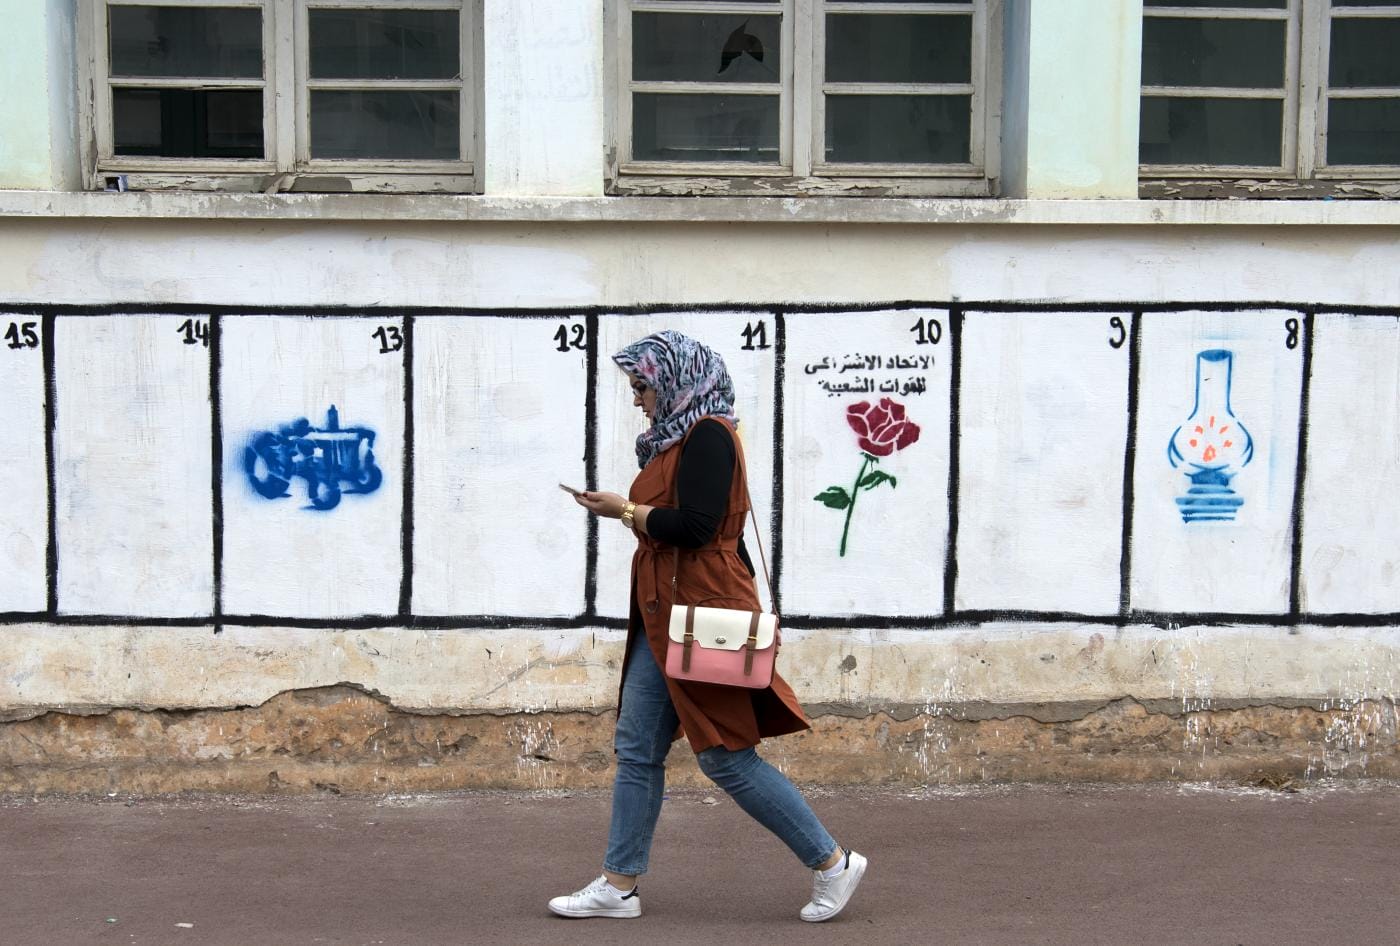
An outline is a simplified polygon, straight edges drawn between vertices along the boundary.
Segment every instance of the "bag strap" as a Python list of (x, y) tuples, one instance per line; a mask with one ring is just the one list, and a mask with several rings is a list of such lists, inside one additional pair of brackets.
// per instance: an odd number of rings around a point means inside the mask
[[(744, 484), (746, 501), (749, 506), (750, 520), (753, 524), (765, 580), (769, 593), (774, 615), (778, 613), (771, 579), (764, 552), (761, 535), (749, 489), (746, 460), (742, 446), (734, 435), (732, 429), (726, 424), (731, 433), (731, 440), (735, 445), (737, 463)], [(673, 558), (672, 599), (673, 607), (676, 599), (680, 552), (680, 547), (674, 547)], [(684, 449), (684, 440), (688, 440), (694, 429), (693, 425), (681, 444)], [(674, 499), (679, 504), (679, 498), (677, 494)], [(697, 424), (707, 418), (699, 418)], [(744, 533), (741, 528), (740, 538)], [(676, 489), (678, 494), (678, 483)]]

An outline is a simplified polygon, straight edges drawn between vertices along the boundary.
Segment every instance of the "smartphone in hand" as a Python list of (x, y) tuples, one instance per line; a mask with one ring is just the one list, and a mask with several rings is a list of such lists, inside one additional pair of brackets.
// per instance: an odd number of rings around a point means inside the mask
[(559, 487), (563, 490), (576, 498), (583, 495), (583, 491), (575, 489), (562, 483), (558, 483)]

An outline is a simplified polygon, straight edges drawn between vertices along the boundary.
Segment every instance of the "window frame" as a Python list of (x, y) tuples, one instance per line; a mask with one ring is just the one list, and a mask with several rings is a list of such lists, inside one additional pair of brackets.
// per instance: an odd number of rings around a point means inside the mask
[[(1287, 19), (1284, 85), (1281, 96), (1265, 96), (1257, 89), (1214, 89), (1199, 87), (1140, 86), (1142, 98), (1167, 95), (1234, 98), (1282, 98), (1283, 104), (1281, 163), (1277, 166), (1248, 166), (1209, 164), (1138, 164), (1143, 196), (1207, 196), (1182, 190), (1182, 181), (1191, 180), (1227, 188), (1248, 184), (1245, 194), (1274, 196), (1322, 196), (1357, 182), (1373, 181), (1381, 185), (1374, 196), (1388, 196), (1388, 183), (1400, 178), (1400, 161), (1393, 165), (1327, 165), (1326, 160), (1328, 104), (1331, 98), (1400, 98), (1400, 88), (1329, 90), (1331, 22), (1335, 18), (1400, 18), (1400, 0), (1386, 7), (1334, 7), (1331, 0), (1288, 0), (1284, 10), (1207, 7), (1144, 7), (1144, 25), (1147, 18)], [(1366, 197), (1366, 192), (1349, 189), (1345, 192)]]
[(1139, 177), (1194, 178), (1205, 176), (1236, 178), (1287, 177), (1296, 173), (1298, 158), (1300, 16), (1299, 11), (1302, 0), (1286, 0), (1287, 6), (1282, 10), (1263, 8), (1185, 7), (1143, 7), (1144, 28), (1148, 18), (1165, 19), (1192, 19), (1286, 21), (1283, 86), (1276, 90), (1256, 88), (1188, 86), (1159, 86), (1140, 83), (1140, 101), (1149, 98), (1235, 98), (1253, 100), (1263, 99), (1281, 101), (1282, 115), (1279, 165), (1163, 164), (1139, 163)]
[[(608, 57), (614, 79), (609, 97), (608, 192), (613, 194), (728, 195), (821, 194), (831, 196), (989, 196), (996, 191), (999, 176), (1002, 4), (988, 0), (966, 0), (960, 3), (858, 2), (835, 0), (612, 0), (607, 6)], [(779, 84), (779, 160), (778, 164), (632, 161), (632, 95), (665, 84), (670, 92), (710, 91), (708, 83), (656, 83), (632, 81), (632, 16), (633, 12), (748, 14), (780, 14), (784, 66)], [(823, 163), (825, 102), (828, 86), (855, 95), (868, 88), (877, 92), (931, 91), (937, 94), (971, 94), (969, 160), (966, 164)], [(825, 79), (825, 16), (838, 13), (972, 15), (971, 82), (960, 84), (926, 85), (907, 83), (828, 83)], [(771, 88), (728, 85), (723, 90), (731, 94), (772, 94)]]
[(1311, 145), (1308, 170), (1311, 177), (1342, 181), (1400, 179), (1400, 159), (1389, 165), (1328, 165), (1327, 160), (1328, 115), (1331, 98), (1400, 98), (1400, 87), (1375, 87), (1332, 90), (1329, 85), (1331, 25), (1334, 19), (1386, 18), (1400, 21), (1400, 0), (1392, 0), (1392, 6), (1336, 7), (1330, 1), (1309, 3), (1304, 0), (1304, 6), (1311, 15), (1305, 25), (1316, 39), (1313, 51), (1314, 60), (1312, 75), (1305, 74), (1303, 97), (1311, 113), (1307, 139)]
[[(84, 0), (79, 21), (82, 152), (84, 181), (90, 189), (110, 189), (120, 179), (119, 190), (177, 190), (339, 192), (421, 192), (480, 193), (481, 175), (479, 117), (482, 113), (480, 67), (482, 59), (481, 0), (217, 0)], [(112, 78), (109, 73), (107, 11), (112, 6), (253, 7), (262, 11), (263, 43), (263, 75), (261, 79)], [(315, 159), (310, 156), (309, 124), (310, 92), (315, 88), (439, 88), (459, 83), (459, 125), (461, 161), (400, 159)], [(456, 80), (309, 80), (309, 11), (313, 8), (360, 9), (446, 9), (459, 11), (461, 72)], [(112, 93), (113, 87), (262, 88), (264, 158), (201, 158), (115, 155)]]

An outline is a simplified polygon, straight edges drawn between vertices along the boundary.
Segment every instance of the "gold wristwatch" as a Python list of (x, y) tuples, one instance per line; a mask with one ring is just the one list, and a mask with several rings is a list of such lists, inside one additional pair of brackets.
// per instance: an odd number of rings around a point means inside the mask
[(635, 529), (634, 516), (637, 504), (631, 501), (626, 501), (620, 516), (620, 520), (623, 525), (630, 529)]

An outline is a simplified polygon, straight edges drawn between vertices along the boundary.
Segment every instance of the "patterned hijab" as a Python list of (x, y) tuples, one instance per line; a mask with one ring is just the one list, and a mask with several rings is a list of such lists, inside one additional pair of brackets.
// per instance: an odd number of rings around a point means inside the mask
[(635, 342), (613, 355), (613, 360), (627, 375), (656, 391), (656, 401), (651, 428), (636, 437), (636, 450), (639, 466), (644, 468), (660, 453), (681, 440), (696, 421), (705, 416), (723, 417), (737, 426), (738, 420), (734, 412), (735, 391), (722, 357), (704, 344), (673, 330), (663, 330)]

